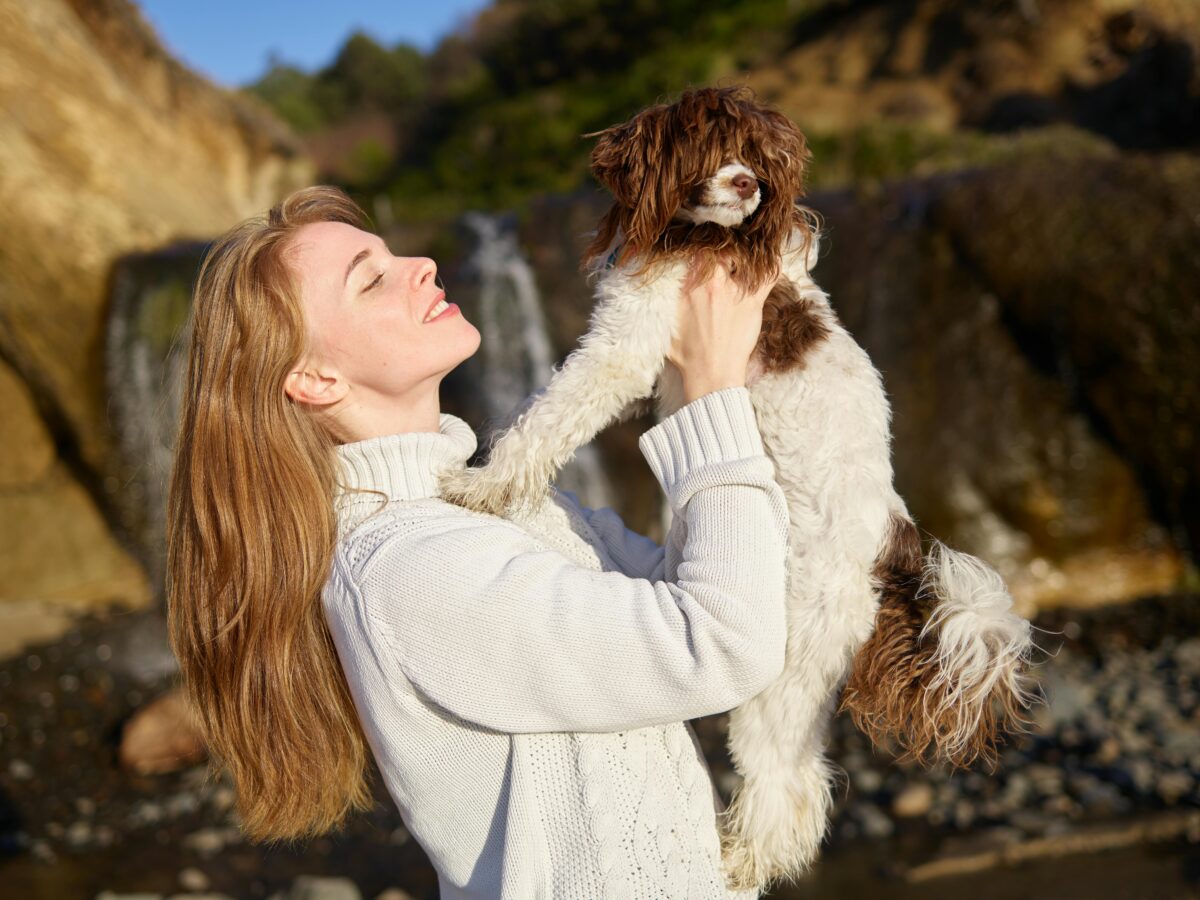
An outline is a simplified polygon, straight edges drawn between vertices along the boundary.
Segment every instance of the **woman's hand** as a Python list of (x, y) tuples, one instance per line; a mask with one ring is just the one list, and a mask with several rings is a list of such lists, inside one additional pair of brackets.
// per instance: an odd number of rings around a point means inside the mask
[(678, 327), (667, 359), (680, 370), (686, 403), (710, 392), (728, 387), (745, 385), (750, 361), (762, 327), (763, 305), (776, 280), (769, 280), (754, 293), (746, 294), (731, 279), (729, 272), (730, 261), (718, 260), (711, 276), (703, 283), (697, 282), (697, 267), (695, 263), (690, 267), (681, 291)]

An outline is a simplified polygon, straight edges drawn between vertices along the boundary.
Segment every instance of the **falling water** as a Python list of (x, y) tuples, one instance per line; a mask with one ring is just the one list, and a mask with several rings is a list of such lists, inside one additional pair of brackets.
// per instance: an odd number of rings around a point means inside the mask
[(117, 466), (113, 476), (119, 480), (115, 513), (157, 592), (161, 593), (165, 571), (165, 535), (167, 487), (179, 417), (188, 337), (191, 282), (205, 246), (189, 242), (123, 258), (115, 265), (105, 352), (108, 413), (113, 429)]
[[(552, 375), (555, 359), (533, 271), (519, 249), (512, 216), (499, 216), (470, 211), (462, 221), (477, 242), (466, 265), (467, 274), (478, 280), (479, 299), (477, 310), (481, 335), (482, 388), (487, 416), (494, 428), (509, 421), (548, 383)], [(595, 508), (611, 505), (611, 488), (594, 445), (582, 445), (556, 478), (557, 487), (574, 491), (585, 505)]]

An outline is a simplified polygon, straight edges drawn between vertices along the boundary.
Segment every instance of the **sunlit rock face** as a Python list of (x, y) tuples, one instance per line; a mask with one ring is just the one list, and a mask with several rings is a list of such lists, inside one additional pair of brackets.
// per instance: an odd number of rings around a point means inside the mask
[[(311, 167), (287, 132), (259, 106), (213, 86), (170, 59), (133, 5), (125, 0), (39, 0), (35, 3), (0, 0), (0, 309), (0, 359), (8, 379), (30, 402), (0, 405), (0, 431), (7, 435), (41, 433), (52, 449), (53, 480), (0, 481), (0, 543), (22, 551), (0, 553), (0, 602), (66, 599), (87, 604), (120, 597), (135, 605), (151, 595), (147, 582), (125, 550), (107, 534), (125, 486), (107, 394), (122, 387), (107, 382), (104, 346), (114, 261), (187, 238), (208, 239), (312, 179)], [(49, 524), (63, 517), (90, 530), (71, 539)]]
[(44, 423), (29, 388), (9, 365), (0, 360), (0, 538), (4, 541), (0, 565), (0, 657), (15, 651), (27, 640), (52, 639), (69, 624), (69, 615), (94, 604), (147, 597), (148, 585), (142, 570), (114, 538), (96, 503), (68, 461), (58, 456), (53, 435)]
[(896, 121), (943, 133), (966, 127), (995, 133), (1065, 121), (1101, 135), (1126, 148), (1186, 148), (1200, 138), (1200, 86), (1194, 77), (1200, 52), (1200, 6), (1191, 0), (1024, 0), (999, 3), (935, 0), (913, 0), (907, 3), (835, 3), (808, 18), (792, 36), (792, 47), (746, 75), (749, 83), (765, 97), (795, 115), (803, 128), (827, 134)]

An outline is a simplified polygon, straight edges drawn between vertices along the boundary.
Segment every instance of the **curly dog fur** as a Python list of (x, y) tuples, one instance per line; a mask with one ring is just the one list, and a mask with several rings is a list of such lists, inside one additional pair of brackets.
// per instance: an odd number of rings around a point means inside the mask
[[(743, 781), (721, 818), (723, 855), (731, 888), (765, 887), (775, 879), (793, 879), (813, 864), (827, 831), (837, 770), (825, 754), (831, 718), (841, 708), (880, 747), (894, 741), (922, 763), (995, 763), (998, 739), (1029, 724), (1031, 624), (1017, 614), (1000, 575), (981, 561), (936, 542), (923, 554), (919, 533), (893, 485), (889, 405), (878, 370), (845, 329), (810, 274), (819, 249), (819, 219), (798, 203), (810, 154), (799, 128), (741, 88), (688, 90), (676, 102), (648, 107), (628, 121), (597, 133), (592, 170), (614, 199), (584, 257), (584, 268), (595, 278), (597, 301), (586, 333), (547, 387), (493, 440), (488, 464), (445, 480), (443, 497), (479, 510), (518, 517), (544, 501), (552, 478), (578, 447), (651, 395), (665, 416), (684, 403), (678, 371), (664, 364), (675, 331), (677, 299), (690, 260), (709, 268), (720, 253), (736, 261), (735, 279), (750, 288), (780, 274), (764, 309), (763, 327), (747, 384), (765, 446), (790, 510), (787, 662), (781, 678), (730, 715), (729, 749)], [(687, 528), (677, 515), (671, 529)]]

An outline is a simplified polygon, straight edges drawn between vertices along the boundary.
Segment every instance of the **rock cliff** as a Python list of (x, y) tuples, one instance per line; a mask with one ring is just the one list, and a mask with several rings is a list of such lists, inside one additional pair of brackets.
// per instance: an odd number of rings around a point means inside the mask
[(135, 605), (147, 601), (152, 591), (143, 571), (113, 534), (113, 507), (123, 488), (122, 468), (115, 459), (104, 355), (107, 306), (114, 263), (125, 256), (191, 238), (209, 238), (311, 179), (312, 167), (291, 136), (263, 107), (212, 85), (172, 59), (129, 0), (0, 0), (0, 355), (0, 546), (0, 610), (41, 603), (90, 606), (118, 600)]

